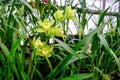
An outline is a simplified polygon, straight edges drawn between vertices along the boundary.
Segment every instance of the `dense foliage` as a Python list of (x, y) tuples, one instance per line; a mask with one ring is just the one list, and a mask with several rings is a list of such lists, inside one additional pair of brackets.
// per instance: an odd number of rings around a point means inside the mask
[[(87, 35), (84, 32), (89, 21), (94, 15), (93, 13), (88, 14), (86, 0), (80, 0), (74, 5), (71, 4), (75, 1), (73, 0), (66, 0), (64, 7), (61, 1), (60, 5), (54, 0), (54, 2), (45, 0), (30, 0), (29, 2), (24, 0), (0, 0), (0, 80), (116, 80), (120, 78), (120, 14), (113, 16), (109, 15), (107, 19), (108, 20), (104, 20), (108, 11), (112, 8), (112, 6), (103, 11), (98, 12), (99, 18), (97, 22), (93, 21), (97, 28), (89, 30)], [(77, 30), (77, 34), (73, 34), (70, 28), (69, 21), (73, 21)], [(103, 31), (106, 26), (109, 27), (106, 32)], [(112, 20), (116, 18), (115, 22)], [(116, 1), (113, 5), (120, 0)], [(79, 8), (76, 6), (82, 6)]]

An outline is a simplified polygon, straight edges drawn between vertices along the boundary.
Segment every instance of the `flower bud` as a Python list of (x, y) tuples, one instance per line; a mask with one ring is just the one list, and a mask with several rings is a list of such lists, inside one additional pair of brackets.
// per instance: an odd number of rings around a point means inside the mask
[(48, 0), (42, 0), (43, 2), (48, 3)]

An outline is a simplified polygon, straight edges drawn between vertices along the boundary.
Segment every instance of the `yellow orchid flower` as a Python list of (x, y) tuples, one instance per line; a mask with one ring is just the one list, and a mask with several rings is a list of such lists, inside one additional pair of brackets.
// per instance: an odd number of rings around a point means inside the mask
[(35, 54), (43, 57), (51, 57), (52, 55), (53, 48), (48, 45), (45, 45), (41, 48), (36, 49), (35, 53), (37, 53)]
[(34, 37), (32, 42), (35, 48), (36, 49), (44, 45), (43, 44), (41, 41), (39, 36), (37, 39)]
[(54, 23), (56, 21), (52, 20), (50, 21), (47, 19), (46, 18), (43, 22), (39, 21), (38, 22), (39, 25), (43, 27), (42, 28), (38, 28), (38, 32), (40, 32), (40, 33), (48, 31)]
[(40, 37), (36, 38), (37, 37), (34, 37), (32, 42), (34, 47), (35, 47), (35, 51), (36, 55), (38, 55), (44, 57), (49, 57), (53, 54), (51, 54), (52, 50), (53, 50), (51, 46), (47, 45), (46, 44), (45, 42), (41, 42)]
[(65, 12), (67, 20), (68, 19), (76, 20), (77, 18), (74, 16), (76, 12), (76, 10), (71, 8), (71, 6), (67, 6), (69, 7), (66, 7), (66, 12)]
[(64, 20), (63, 10), (59, 10), (55, 12), (54, 15), (55, 18), (58, 22)]
[(53, 27), (49, 30), (48, 35), (53, 37), (54, 36), (61, 37), (65, 37), (64, 32), (63, 34), (63, 29), (58, 27)]
[(53, 48), (47, 45), (43, 47), (40, 55), (43, 57), (51, 57), (52, 53), (51, 53), (53, 50)]

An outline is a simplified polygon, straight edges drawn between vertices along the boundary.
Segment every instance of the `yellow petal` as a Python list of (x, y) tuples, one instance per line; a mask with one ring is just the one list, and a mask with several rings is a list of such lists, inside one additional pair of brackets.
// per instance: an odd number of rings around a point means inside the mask
[(42, 28), (39, 28), (37, 31), (40, 33), (42, 33), (46, 31)]

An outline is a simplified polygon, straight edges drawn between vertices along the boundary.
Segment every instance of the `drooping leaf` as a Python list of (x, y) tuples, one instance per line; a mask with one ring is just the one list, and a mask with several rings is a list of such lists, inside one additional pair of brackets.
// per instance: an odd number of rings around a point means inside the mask
[(87, 79), (93, 76), (93, 74), (91, 73), (85, 73), (81, 74), (76, 74), (65, 78), (57, 79), (60, 80), (82, 80)]

